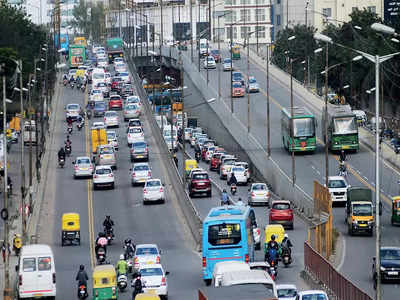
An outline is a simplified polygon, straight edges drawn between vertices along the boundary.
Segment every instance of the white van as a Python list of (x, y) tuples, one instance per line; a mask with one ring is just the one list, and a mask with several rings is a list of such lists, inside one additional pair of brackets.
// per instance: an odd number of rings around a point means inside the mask
[(24, 128), (24, 132), (23, 141), (25, 145), (27, 144), (31, 144), (29, 143), (32, 142), (32, 144), (36, 144), (36, 124), (34, 120), (31, 120), (31, 122), (27, 121), (25, 121)]
[(209, 45), (207, 44), (209, 43), (207, 39), (200, 39), (199, 44), (199, 51), (201, 56), (207, 56), (210, 52), (211, 50)]
[(92, 72), (92, 87), (97, 86), (97, 84), (101, 82), (105, 82), (106, 80), (105, 74), (105, 70), (102, 68), (95, 68)]
[(55, 300), (56, 294), (56, 274), (54, 257), (50, 246), (43, 244), (33, 244), (24, 246), (23, 245), (16, 270), (18, 273), (18, 298), (29, 298), (48, 297)]

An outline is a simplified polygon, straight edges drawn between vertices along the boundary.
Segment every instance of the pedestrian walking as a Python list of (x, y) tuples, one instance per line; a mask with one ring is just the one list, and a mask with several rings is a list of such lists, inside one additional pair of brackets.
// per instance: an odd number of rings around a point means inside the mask
[(3, 263), (5, 263), (6, 248), (5, 242), (3, 241), (1, 248), (2, 255), (3, 259)]

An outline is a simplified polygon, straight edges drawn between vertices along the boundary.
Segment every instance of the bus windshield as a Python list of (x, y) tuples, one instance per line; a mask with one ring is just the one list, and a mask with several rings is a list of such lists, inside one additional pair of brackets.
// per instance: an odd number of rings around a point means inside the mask
[(240, 224), (226, 223), (221, 223), (223, 224), (210, 225), (208, 229), (208, 241), (211, 245), (215, 246), (228, 245), (234, 245), (240, 243), (241, 239), (241, 228)]
[(294, 131), (294, 137), (313, 137), (315, 134), (315, 126), (314, 119), (312, 118), (301, 118), (299, 119), (294, 119), (294, 125), (293, 123)]
[(350, 134), (357, 133), (357, 127), (355, 117), (349, 116), (350, 117), (346, 117), (334, 118), (334, 134)]

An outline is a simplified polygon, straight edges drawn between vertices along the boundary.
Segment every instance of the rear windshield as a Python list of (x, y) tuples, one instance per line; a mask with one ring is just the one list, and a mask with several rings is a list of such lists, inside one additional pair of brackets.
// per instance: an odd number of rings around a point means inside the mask
[(95, 102), (95, 108), (105, 108), (105, 103), (103, 102)]
[(105, 115), (105, 117), (117, 117), (118, 115), (116, 112), (112, 111), (108, 112), (106, 112)]
[(208, 241), (211, 245), (215, 246), (226, 245), (233, 245), (238, 244), (241, 240), (241, 231), (240, 224), (226, 223), (221, 224), (213, 225), (208, 227)]
[(127, 125), (131, 127), (134, 126), (141, 126), (141, 124), (139, 120), (135, 120), (133, 121), (129, 121), (129, 125)]
[(302, 300), (327, 300), (326, 296), (323, 294), (314, 294), (310, 295), (302, 295)]
[(262, 184), (258, 184), (260, 185), (253, 185), (252, 189), (255, 190), (266, 190), (266, 186)]
[(134, 169), (136, 171), (144, 171), (149, 170), (149, 167), (146, 165), (142, 165), (138, 166), (135, 166)]
[(142, 129), (140, 128), (130, 128), (129, 131), (129, 133), (141, 133), (142, 131)]
[(134, 104), (131, 104), (127, 106), (126, 109), (127, 110), (136, 110), (137, 108), (138, 107)]
[(227, 165), (229, 165), (234, 164), (235, 160), (233, 159), (226, 159), (225, 161), (224, 159), (224, 164)]
[(38, 260), (38, 270), (41, 271), (47, 271), (51, 270), (51, 257), (39, 257)]
[(160, 268), (147, 268), (143, 269), (140, 269), (140, 272), (142, 276), (162, 276), (163, 274), (162, 269)]
[(100, 149), (100, 154), (112, 154), (114, 153), (114, 149), (111, 147), (104, 147)]
[(246, 170), (242, 167), (235, 167), (231, 170), (234, 172), (243, 172)]
[(288, 203), (277, 203), (273, 204), (272, 208), (278, 210), (285, 210), (290, 209), (290, 204)]
[(153, 247), (150, 247), (146, 248), (138, 248), (136, 252), (136, 255), (157, 255), (158, 253), (157, 249)]
[(79, 105), (77, 104), (71, 104), (67, 106), (67, 109), (70, 110), (78, 110), (79, 109)]
[(147, 181), (146, 186), (149, 187), (159, 187), (161, 185), (159, 181)]
[(111, 174), (111, 169), (107, 168), (100, 168), (102, 169), (97, 169), (96, 172), (96, 174), (102, 175), (107, 174)]
[(144, 142), (138, 142), (133, 144), (133, 148), (144, 148), (148, 145)]
[(36, 259), (34, 258), (24, 258), (23, 261), (23, 271), (26, 272), (32, 272), (36, 271)]
[(203, 174), (201, 173), (199, 174), (195, 174), (193, 175), (193, 179), (198, 180), (207, 180), (209, 178), (208, 175), (209, 174), (203, 173)]
[(77, 160), (77, 164), (90, 164), (90, 160), (87, 158), (82, 158), (84, 159), (79, 159)]

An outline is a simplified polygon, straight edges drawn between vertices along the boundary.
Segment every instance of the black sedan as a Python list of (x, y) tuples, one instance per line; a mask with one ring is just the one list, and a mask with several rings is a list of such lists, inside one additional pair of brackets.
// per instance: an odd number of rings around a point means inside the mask
[[(400, 280), (400, 247), (380, 247), (380, 262), (381, 266), (380, 267), (381, 281)], [(376, 264), (376, 259), (374, 256), (372, 268), (374, 280), (376, 284), (377, 275)]]

